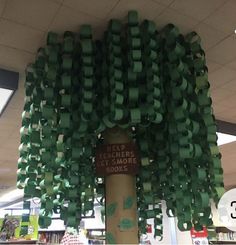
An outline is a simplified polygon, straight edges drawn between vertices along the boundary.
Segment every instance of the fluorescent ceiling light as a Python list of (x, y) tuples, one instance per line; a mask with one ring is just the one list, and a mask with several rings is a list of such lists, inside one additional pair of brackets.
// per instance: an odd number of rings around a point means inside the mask
[(7, 104), (13, 93), (13, 90), (6, 89), (2, 88), (0, 88), (0, 114), (2, 113), (4, 109)]
[(25, 192), (21, 189), (15, 189), (11, 191), (4, 194), (0, 197), (0, 202), (11, 202), (19, 198), (22, 198), (24, 193)]
[(228, 134), (222, 133), (217, 132), (217, 134), (218, 138), (217, 143), (219, 146), (222, 145), (230, 143), (236, 141), (236, 136)]

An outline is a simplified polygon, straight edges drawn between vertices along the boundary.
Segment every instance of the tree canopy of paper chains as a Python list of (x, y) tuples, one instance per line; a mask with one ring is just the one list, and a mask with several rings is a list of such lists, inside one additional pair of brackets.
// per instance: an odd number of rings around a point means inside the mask
[[(35, 62), (26, 68), (25, 95), (25, 104), (22, 119), (20, 154), (18, 165), (18, 188), (24, 188), (25, 198), (40, 197), (41, 203), (39, 223), (42, 228), (50, 225), (53, 212), (58, 213), (67, 226), (77, 227), (82, 217), (93, 215), (94, 198), (104, 195), (103, 184), (95, 175), (95, 166), (94, 159), (96, 146), (102, 143), (101, 133), (107, 128), (118, 127), (130, 130), (131, 136), (138, 146), (142, 163), (137, 178), (137, 196), (140, 232), (145, 233), (147, 219), (154, 218), (155, 236), (162, 237), (162, 215), (160, 200), (166, 200), (167, 214), (178, 218), (178, 228), (183, 231), (195, 227), (198, 231), (204, 226), (212, 225), (210, 199), (218, 201), (224, 191), (220, 155), (216, 140), (216, 125), (210, 96), (205, 54), (201, 47), (200, 38), (195, 32), (183, 36), (173, 24), (166, 25), (162, 30), (157, 30), (154, 21), (145, 20), (140, 23), (136, 11), (129, 11), (127, 24), (123, 24), (118, 20), (111, 19), (101, 41), (93, 40), (91, 27), (87, 24), (81, 27), (79, 34), (66, 31), (62, 37), (52, 32), (48, 33), (46, 46), (39, 49)], [(26, 228), (28, 219), (26, 214), (21, 228)], [(29, 206), (25, 201), (25, 207)]]

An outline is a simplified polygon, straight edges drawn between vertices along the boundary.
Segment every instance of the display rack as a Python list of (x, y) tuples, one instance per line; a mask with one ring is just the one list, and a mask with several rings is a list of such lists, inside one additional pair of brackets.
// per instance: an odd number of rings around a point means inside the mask
[(236, 244), (236, 232), (233, 231), (228, 229), (228, 228), (221, 226), (219, 227), (215, 227), (216, 236), (214, 240), (210, 240), (210, 244)]
[(91, 244), (105, 244), (105, 229), (87, 229), (87, 237), (90, 245)]
[(56, 230), (39, 230), (38, 235), (38, 239), (40, 243), (53, 244), (60, 244), (61, 239), (62, 239), (65, 232), (65, 230), (60, 230), (54, 231)]
[(236, 241), (229, 241), (231, 240), (227, 241), (228, 240), (224, 241), (209, 241), (209, 244), (220, 244), (224, 245), (229, 244), (236, 244)]
[(0, 241), (0, 244), (9, 244), (7, 245), (14, 244), (38, 244), (38, 241), (36, 240), (16, 240), (14, 241)]

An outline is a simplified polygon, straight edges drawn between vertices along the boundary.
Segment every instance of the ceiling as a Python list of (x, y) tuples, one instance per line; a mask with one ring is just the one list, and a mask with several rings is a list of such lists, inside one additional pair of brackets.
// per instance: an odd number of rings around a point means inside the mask
[[(217, 119), (236, 123), (236, 35), (234, 31), (236, 27), (236, 0), (98, 0), (11, 0), (0, 0), (0, 67), (20, 72), (20, 79), (19, 88), (13, 97), (6, 110), (0, 118), (0, 192), (8, 186), (15, 186), (16, 176), (16, 164), (18, 157), (19, 133), (24, 94), (23, 84), (24, 78), (24, 70), (27, 64), (33, 61), (38, 48), (45, 45), (46, 36), (48, 31), (55, 31), (62, 34), (65, 30), (78, 32), (80, 25), (87, 23), (93, 26), (95, 36), (99, 37), (105, 29), (109, 18), (118, 18), (125, 21), (128, 10), (134, 9), (139, 11), (141, 17), (154, 20), (159, 28), (171, 22), (178, 26), (183, 34), (194, 30), (198, 32), (202, 39), (202, 44), (206, 52), (209, 71), (209, 79), (211, 83), (211, 92), (213, 99), (213, 106)], [(223, 164), (225, 171), (225, 185), (236, 185), (236, 168), (234, 163), (236, 159), (236, 142), (220, 147), (223, 154)]]

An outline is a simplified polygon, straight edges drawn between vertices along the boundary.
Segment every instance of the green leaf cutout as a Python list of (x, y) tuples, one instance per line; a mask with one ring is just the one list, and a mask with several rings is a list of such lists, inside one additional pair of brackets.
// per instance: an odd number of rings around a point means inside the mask
[(121, 220), (119, 224), (120, 230), (126, 230), (130, 229), (134, 227), (134, 221), (128, 218), (125, 218), (121, 219)]
[(116, 244), (115, 238), (114, 237), (112, 233), (108, 232), (106, 235), (106, 240), (108, 244)]
[(133, 205), (134, 202), (133, 197), (129, 196), (126, 198), (125, 199), (123, 204), (123, 208), (126, 209), (130, 209)]
[(115, 212), (117, 207), (117, 203), (112, 203), (107, 206), (106, 214), (107, 212), (107, 217), (109, 217), (113, 216)]

